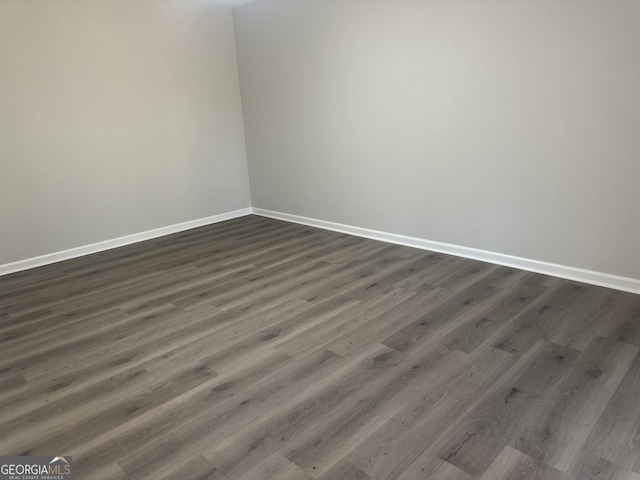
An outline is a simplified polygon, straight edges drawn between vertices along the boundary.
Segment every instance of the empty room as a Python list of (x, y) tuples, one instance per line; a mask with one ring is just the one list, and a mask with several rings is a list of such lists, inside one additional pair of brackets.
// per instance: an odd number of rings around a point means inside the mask
[(640, 0), (0, 0), (0, 480), (640, 480)]

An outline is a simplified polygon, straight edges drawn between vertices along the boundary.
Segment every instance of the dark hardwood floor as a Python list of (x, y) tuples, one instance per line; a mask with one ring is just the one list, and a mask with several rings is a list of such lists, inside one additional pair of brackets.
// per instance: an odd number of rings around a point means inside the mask
[(255, 216), (251, 216), (0, 278), (0, 455), (72, 455), (76, 479), (344, 480), (348, 479), (453, 480), (640, 480), (640, 296), (465, 259), (378, 242)]

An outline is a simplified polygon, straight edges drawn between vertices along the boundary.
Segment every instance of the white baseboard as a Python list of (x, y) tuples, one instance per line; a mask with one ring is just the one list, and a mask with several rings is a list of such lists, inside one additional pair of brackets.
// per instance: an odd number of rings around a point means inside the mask
[(62, 261), (108, 250), (192, 229), (252, 214), (251, 207), (208, 217), (159, 228), (109, 240), (23, 260), (7, 264), (0, 265), (0, 276), (30, 269)]
[(257, 215), (334, 231), (405, 246), (453, 255), (548, 275), (633, 293), (640, 294), (640, 279), (636, 279), (583, 269), (513, 256), (500, 253), (406, 236), (305, 217), (257, 208), (252, 208), (252, 212)]
[(363, 228), (257, 208), (246, 208), (238, 210), (143, 232), (19, 261), (0, 266), (0, 276), (112, 249), (236, 218), (252, 214), (315, 227), (386, 242), (497, 264), (609, 288), (640, 294), (640, 279), (631, 278), (503, 254), (489, 251)]

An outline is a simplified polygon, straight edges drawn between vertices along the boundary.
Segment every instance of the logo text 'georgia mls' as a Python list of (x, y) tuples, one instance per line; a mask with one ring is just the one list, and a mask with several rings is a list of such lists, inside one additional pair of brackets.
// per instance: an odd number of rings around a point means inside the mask
[(71, 456), (42, 457), (40, 456), (23, 456), (21, 457), (0, 457), (0, 480), (23, 480), (28, 478), (30, 480), (71, 480), (72, 471)]

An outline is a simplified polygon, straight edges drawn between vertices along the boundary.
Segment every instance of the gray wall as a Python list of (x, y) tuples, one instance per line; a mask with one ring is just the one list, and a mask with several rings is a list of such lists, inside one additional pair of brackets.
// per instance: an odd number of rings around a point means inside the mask
[(640, 3), (636, 0), (455, 0), (263, 0), (234, 10), (242, 96), (253, 205), (262, 208), (631, 277), (640, 278), (640, 52)]
[(206, 2), (191, 0), (0, 0), (0, 264), (248, 207), (250, 203), (231, 10), (214, 7)]

